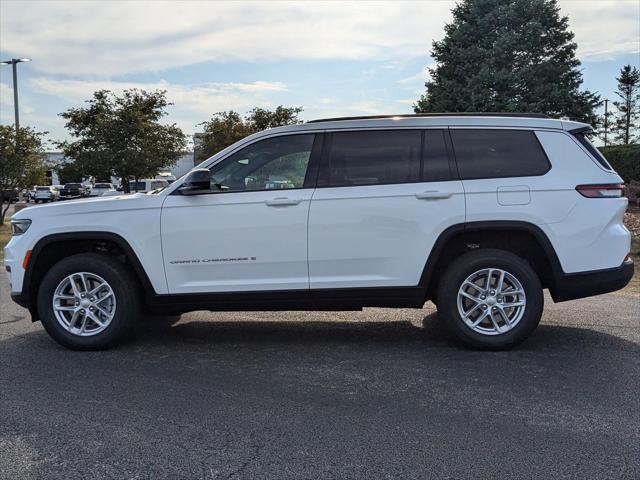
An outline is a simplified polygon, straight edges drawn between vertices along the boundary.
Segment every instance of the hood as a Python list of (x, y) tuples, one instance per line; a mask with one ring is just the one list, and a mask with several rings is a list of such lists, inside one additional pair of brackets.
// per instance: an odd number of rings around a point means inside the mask
[(82, 199), (63, 201), (28, 207), (21, 210), (13, 215), (11, 219), (34, 219), (43, 217), (73, 215), (78, 215), (90, 213), (96, 214), (121, 211), (124, 212), (134, 210), (160, 208), (164, 200), (164, 195), (149, 195), (141, 193), (104, 197), (90, 197)]

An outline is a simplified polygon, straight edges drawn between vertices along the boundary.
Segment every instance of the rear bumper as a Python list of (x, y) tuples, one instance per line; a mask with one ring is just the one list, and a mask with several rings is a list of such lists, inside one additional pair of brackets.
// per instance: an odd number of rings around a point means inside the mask
[(634, 272), (634, 262), (630, 260), (625, 262), (620, 266), (615, 268), (585, 272), (558, 275), (555, 279), (555, 284), (551, 291), (551, 296), (555, 302), (560, 302), (612, 292), (624, 288), (629, 282), (633, 276)]

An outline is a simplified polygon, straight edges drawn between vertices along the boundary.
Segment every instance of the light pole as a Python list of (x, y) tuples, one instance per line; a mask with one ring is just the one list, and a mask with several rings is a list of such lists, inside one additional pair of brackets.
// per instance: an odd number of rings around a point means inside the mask
[(13, 73), (13, 82), (14, 102), (15, 120), (16, 136), (19, 131), (19, 118), (18, 97), (17, 74), (17, 64), (23, 62), (29, 62), (32, 60), (28, 58), (22, 58), (18, 59), (13, 59), (5, 61), (1, 61), (0, 64), (8, 65), (12, 65)]

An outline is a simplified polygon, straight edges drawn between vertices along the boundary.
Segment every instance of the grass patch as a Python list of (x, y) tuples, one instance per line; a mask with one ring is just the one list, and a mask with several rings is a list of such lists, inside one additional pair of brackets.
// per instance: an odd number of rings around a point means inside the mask
[(0, 225), (0, 264), (4, 259), (4, 247), (9, 241), (11, 237), (11, 225), (9, 221), (5, 221), (5, 225)]

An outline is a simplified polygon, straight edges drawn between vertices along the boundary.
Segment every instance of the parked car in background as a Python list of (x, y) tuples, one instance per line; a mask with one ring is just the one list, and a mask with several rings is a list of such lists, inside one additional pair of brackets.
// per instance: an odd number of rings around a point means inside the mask
[(36, 203), (43, 202), (49, 202), (59, 200), (60, 194), (56, 189), (51, 186), (36, 186), (34, 196), (33, 198)]
[(165, 180), (170, 184), (177, 180), (176, 179), (176, 178), (172, 173), (168, 172), (160, 172), (156, 177), (156, 179), (161, 179)]
[(60, 199), (68, 199), (81, 198), (89, 195), (85, 186), (80, 183), (66, 183), (60, 193)]
[(95, 183), (91, 189), (89, 196), (96, 197), (102, 196), (108, 192), (116, 192), (115, 187), (110, 183)]
[(162, 179), (139, 179), (138, 181), (129, 181), (129, 189), (131, 193), (145, 193), (159, 189), (163, 188), (169, 185), (169, 181)]

